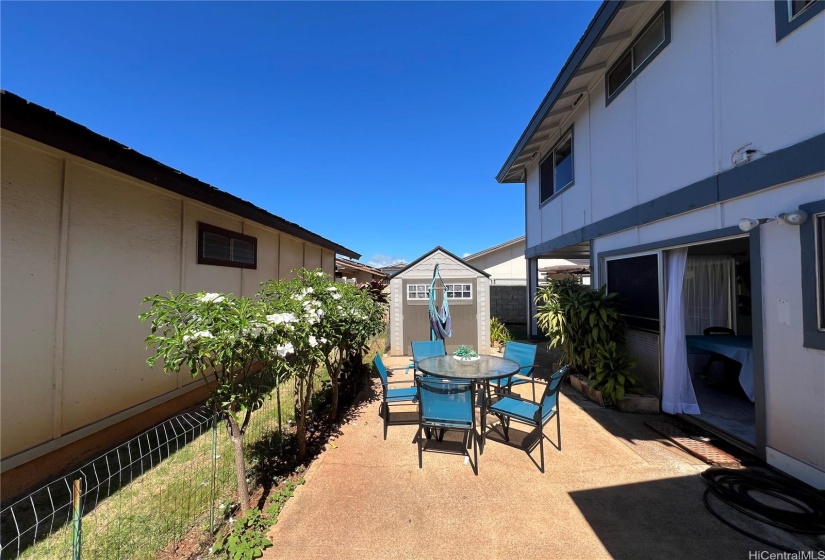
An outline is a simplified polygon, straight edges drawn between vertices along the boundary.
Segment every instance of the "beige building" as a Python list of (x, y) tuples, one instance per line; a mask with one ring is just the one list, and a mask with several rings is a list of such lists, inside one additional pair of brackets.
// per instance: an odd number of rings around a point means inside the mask
[(367, 283), (374, 280), (384, 282), (388, 281), (389, 276), (380, 270), (353, 260), (337, 257), (335, 261), (335, 276), (338, 281), (359, 284)]
[(201, 383), (184, 374), (169, 375), (146, 366), (148, 326), (137, 319), (145, 296), (182, 291), (230, 292), (241, 295), (255, 294), (261, 281), (289, 276), (296, 267), (320, 268), (333, 275), (336, 252), (356, 259), (360, 255), (308, 230), (162, 164), (8, 92), (2, 92), (2, 118), (2, 435), (0, 446), (4, 500), (33, 483), (120, 442), (203, 398)]
[[(526, 237), (522, 236), (517, 238), (470, 255), (464, 258), (465, 261), (491, 275), (491, 284), (496, 285), (526, 286), (527, 274), (527, 262), (524, 255), (526, 247)], [(552, 278), (562, 277), (566, 274), (589, 269), (589, 258), (573, 258), (567, 259), (555, 258), (553, 259), (540, 259), (538, 265), (541, 272)]]

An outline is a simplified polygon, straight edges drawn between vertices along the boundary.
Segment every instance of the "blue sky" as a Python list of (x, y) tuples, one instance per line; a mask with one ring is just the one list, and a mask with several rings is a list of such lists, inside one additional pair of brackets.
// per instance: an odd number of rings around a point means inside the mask
[(459, 255), (473, 253), (524, 234), (524, 194), (522, 185), (499, 185), (494, 178), (600, 4), (596, 2), (248, 2), (3, 2), (0, 6), (2, 46), (0, 86), (194, 177), (234, 194), (362, 254), (362, 261), (376, 264), (415, 259), (439, 244)]

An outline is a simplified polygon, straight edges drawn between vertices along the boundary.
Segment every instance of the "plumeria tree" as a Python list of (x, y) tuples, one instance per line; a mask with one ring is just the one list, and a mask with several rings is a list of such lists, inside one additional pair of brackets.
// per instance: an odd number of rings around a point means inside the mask
[(382, 330), (384, 323), (384, 311), (381, 305), (376, 303), (367, 291), (350, 284), (330, 282), (324, 289), (323, 306), (325, 314), (322, 326), (325, 340), (325, 363), (331, 379), (332, 397), (330, 416), (331, 421), (337, 420), (341, 376), (344, 366), (360, 360), (371, 339)]
[(262, 288), (258, 295), (270, 316), (278, 318), (279, 324), (289, 325), (293, 354), (285, 366), (289, 371), (294, 380), (297, 418), (296, 423), (296, 436), (298, 447), (298, 461), (304, 460), (307, 452), (307, 427), (317, 368), (324, 360), (324, 355), (327, 344), (324, 334), (322, 321), (325, 315), (322, 300), (326, 285), (323, 279), (326, 275), (321, 271), (311, 272), (301, 268), (297, 273), (295, 278), (290, 280), (283, 279), (270, 281), (262, 284)]
[(286, 357), (295, 351), (294, 335), (298, 328), (297, 318), (292, 315), (269, 314), (262, 302), (228, 294), (206, 293), (186, 293), (174, 294), (170, 292), (168, 296), (155, 296), (144, 299), (152, 308), (139, 316), (142, 321), (151, 320), (151, 334), (146, 338), (147, 346), (156, 352), (146, 362), (153, 367), (159, 360), (165, 372), (170, 373), (187, 369), (191, 377), (201, 377), (209, 391), (208, 406), (223, 419), (233, 446), (239, 504), (244, 512), (250, 507), (243, 447), (243, 438), (253, 411), (261, 405), (268, 391), (266, 380), (273, 374), (277, 374), (287, 367)]

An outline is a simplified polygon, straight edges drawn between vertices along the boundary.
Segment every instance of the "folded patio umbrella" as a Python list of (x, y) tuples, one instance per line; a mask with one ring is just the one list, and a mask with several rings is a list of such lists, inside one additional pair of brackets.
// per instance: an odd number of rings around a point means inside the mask
[[(439, 270), (439, 266), (437, 263), (434, 268), (433, 276), (430, 288), (429, 299), (429, 315), (431, 327), (431, 340), (445, 339), (451, 336), (451, 320), (449, 310), (448, 299), (443, 280), (440, 275)], [(440, 279), (443, 292), (442, 304), (440, 311), (436, 306), (436, 280)]]

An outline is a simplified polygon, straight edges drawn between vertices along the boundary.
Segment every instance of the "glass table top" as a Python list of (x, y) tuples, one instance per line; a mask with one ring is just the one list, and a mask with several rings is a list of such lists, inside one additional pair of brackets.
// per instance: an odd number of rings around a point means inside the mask
[(434, 376), (455, 379), (489, 380), (498, 379), (512, 375), (518, 372), (520, 368), (517, 362), (497, 356), (481, 355), (477, 361), (465, 361), (456, 359), (453, 355), (443, 355), (424, 359), (418, 362), (418, 369), (424, 373)]

